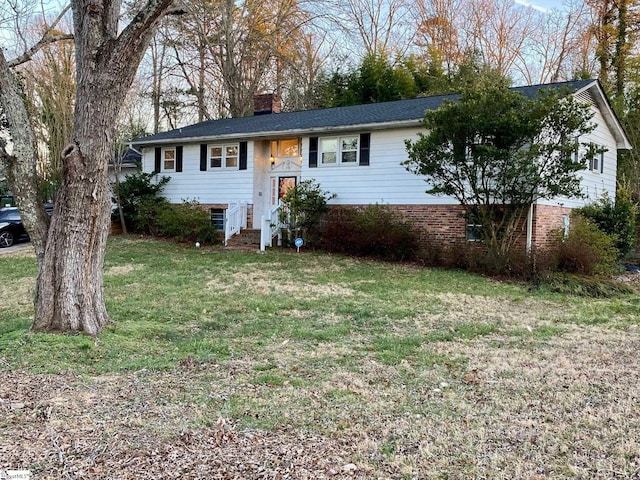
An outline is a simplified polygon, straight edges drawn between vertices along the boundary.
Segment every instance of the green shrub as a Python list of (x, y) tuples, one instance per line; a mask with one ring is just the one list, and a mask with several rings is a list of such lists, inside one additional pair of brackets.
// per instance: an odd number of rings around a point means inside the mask
[(385, 205), (369, 205), (363, 208), (347, 207), (340, 207), (335, 209), (322, 230), (322, 248), (328, 251), (358, 256), (366, 256), (389, 260), (411, 260), (416, 259), (420, 245), (419, 236), (411, 223), (400, 218)]
[(620, 259), (625, 257), (635, 248), (636, 242), (636, 224), (637, 208), (631, 198), (631, 194), (629, 190), (620, 185), (617, 191), (615, 203), (605, 194), (596, 202), (576, 210), (578, 213), (594, 222), (600, 230), (612, 237)]
[(595, 275), (600, 274), (607, 275), (615, 272), (618, 252), (615, 246), (615, 239), (598, 228), (594, 222), (575, 213), (572, 217), (569, 233), (566, 238), (562, 238), (562, 232), (558, 233), (559, 240), (557, 268), (561, 271), (586, 275)]
[(280, 219), (285, 225), (285, 232), (284, 238), (285, 242), (290, 244), (299, 236), (304, 238), (307, 245), (312, 245), (318, 239), (318, 230), (322, 217), (328, 210), (327, 201), (336, 196), (326, 191), (323, 191), (318, 183), (311, 179), (303, 181), (294, 187), (288, 190), (282, 199), (283, 207), (281, 211)]
[[(156, 218), (170, 203), (160, 194), (166, 184), (170, 181), (170, 177), (162, 176), (155, 182), (156, 175), (151, 173), (138, 172), (126, 176), (124, 181), (120, 183), (118, 189), (122, 211), (128, 229), (136, 233), (149, 234), (157, 234)], [(119, 221), (118, 211), (114, 211), (113, 216), (113, 221)]]
[(173, 238), (180, 242), (200, 242), (213, 243), (216, 238), (216, 233), (215, 228), (211, 223), (209, 213), (201, 207), (197, 201), (185, 201), (181, 204), (169, 204), (165, 205), (158, 215), (156, 221), (159, 235)]
[(149, 235), (159, 235), (158, 218), (166, 208), (170, 208), (171, 204), (166, 199), (162, 197), (145, 196), (138, 199), (135, 205), (135, 209), (129, 212), (125, 217), (128, 227), (132, 232)]

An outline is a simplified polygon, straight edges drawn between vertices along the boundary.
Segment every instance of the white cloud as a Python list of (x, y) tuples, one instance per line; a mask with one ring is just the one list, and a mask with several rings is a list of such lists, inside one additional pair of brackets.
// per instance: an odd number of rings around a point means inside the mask
[(547, 8), (524, 0), (514, 0), (514, 3), (529, 7), (544, 13), (549, 13), (550, 9)]

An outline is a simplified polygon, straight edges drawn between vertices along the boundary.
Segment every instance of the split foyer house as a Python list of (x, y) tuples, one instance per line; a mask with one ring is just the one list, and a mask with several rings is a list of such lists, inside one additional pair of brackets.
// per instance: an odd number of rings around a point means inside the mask
[[(371, 204), (383, 204), (409, 218), (431, 238), (446, 244), (463, 241), (468, 235), (467, 221), (458, 202), (450, 197), (427, 195), (425, 179), (406, 170), (402, 164), (407, 158), (405, 139), (415, 140), (419, 132), (424, 131), (422, 120), (426, 111), (438, 108), (444, 101), (457, 98), (452, 95), (436, 96), (363, 105), (280, 113), (277, 96), (261, 95), (256, 98), (256, 114), (248, 117), (212, 120), (134, 140), (132, 145), (142, 153), (143, 171), (171, 177), (163, 193), (171, 201), (196, 200), (211, 212), (212, 221), (232, 235), (242, 227), (263, 230), (263, 244), (270, 245), (278, 203), (287, 189), (303, 180), (312, 179), (320, 184), (323, 190), (335, 195), (329, 205), (360, 206)], [(565, 224), (571, 209), (592, 202), (606, 192), (614, 199), (616, 184), (617, 150), (630, 148), (629, 142), (598, 81), (584, 80), (513, 88), (531, 99), (543, 88), (563, 88), (592, 107), (597, 128), (580, 142), (591, 142), (606, 149), (581, 174), (584, 199), (557, 198), (550, 201), (538, 201), (531, 209), (524, 229), (528, 248), (544, 245), (550, 238), (551, 232)]]

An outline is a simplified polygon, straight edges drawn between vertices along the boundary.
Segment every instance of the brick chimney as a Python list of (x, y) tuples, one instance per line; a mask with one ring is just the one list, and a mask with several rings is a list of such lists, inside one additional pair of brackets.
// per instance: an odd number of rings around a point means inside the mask
[(254, 96), (254, 115), (259, 115), (275, 113), (280, 113), (281, 109), (281, 103), (279, 95), (275, 93), (267, 93), (265, 94), (258, 94)]

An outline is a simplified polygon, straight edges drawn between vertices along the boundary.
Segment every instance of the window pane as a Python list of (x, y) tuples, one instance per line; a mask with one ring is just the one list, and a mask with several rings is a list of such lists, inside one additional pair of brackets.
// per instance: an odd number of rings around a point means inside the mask
[(337, 139), (321, 139), (320, 143), (322, 154), (322, 164), (331, 163), (336, 163), (337, 154)]
[(342, 138), (342, 149), (343, 151), (352, 150), (357, 150), (358, 142), (358, 141), (357, 137), (344, 137), (346, 138)]
[(342, 161), (343, 163), (347, 163), (356, 162), (357, 160), (357, 152), (355, 151), (350, 151), (346, 152), (343, 152), (342, 157)]
[(295, 157), (299, 156), (298, 151), (298, 138), (294, 139), (290, 139), (280, 140), (280, 156), (289, 157)]
[(478, 212), (473, 211), (468, 213), (466, 225), (466, 239), (469, 241), (483, 241), (482, 226)]
[(164, 163), (164, 169), (167, 170), (171, 170), (175, 169), (175, 161), (173, 160), (165, 160)]
[(226, 145), (225, 148), (225, 167), (229, 168), (233, 168), (238, 166), (238, 145)]
[(165, 150), (164, 152), (164, 156), (165, 160), (171, 160), (175, 159), (175, 150)]
[(332, 163), (336, 163), (336, 152), (323, 152), (322, 155), (322, 163), (327, 164)]
[(210, 148), (210, 168), (222, 168), (222, 154), (223, 150), (221, 146), (214, 146)]
[(467, 224), (466, 229), (466, 236), (467, 240), (472, 241), (483, 241), (482, 230), (482, 225), (476, 224)]

